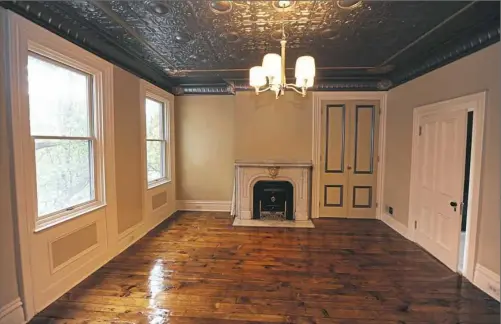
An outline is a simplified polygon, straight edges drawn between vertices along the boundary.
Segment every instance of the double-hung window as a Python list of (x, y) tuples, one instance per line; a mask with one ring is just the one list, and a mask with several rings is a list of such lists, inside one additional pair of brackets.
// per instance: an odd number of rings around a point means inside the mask
[(35, 163), (36, 199), (37, 223), (58, 219), (75, 211), (84, 209), (97, 201), (96, 189), (100, 172), (96, 172), (97, 161), (96, 156), (97, 139), (95, 129), (95, 121), (93, 79), (92, 75), (46, 57), (30, 52), (28, 56), (28, 85), (30, 132)]
[(168, 112), (167, 101), (152, 96), (147, 94), (145, 101), (146, 140), (146, 155), (147, 175), (148, 187), (152, 187), (167, 182), (169, 179), (169, 164), (168, 166), (169, 156), (168, 127)]

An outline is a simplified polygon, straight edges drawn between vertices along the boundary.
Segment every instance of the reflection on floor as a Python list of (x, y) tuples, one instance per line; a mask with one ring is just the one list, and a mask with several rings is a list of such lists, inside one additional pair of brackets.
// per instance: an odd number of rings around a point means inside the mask
[(499, 303), (450, 270), (416, 245), (402, 237), (380, 221), (336, 219), (314, 220), (315, 228), (273, 228), (233, 227), (228, 213), (184, 212), (166, 222), (89, 277), (39, 314), (31, 323), (148, 323), (165, 324), (210, 323), (214, 324), (247, 323), (499, 323)]
[(463, 273), (464, 262), (465, 248), (466, 232), (461, 232), (460, 240), (459, 257), (458, 264), (458, 268), (460, 273)]

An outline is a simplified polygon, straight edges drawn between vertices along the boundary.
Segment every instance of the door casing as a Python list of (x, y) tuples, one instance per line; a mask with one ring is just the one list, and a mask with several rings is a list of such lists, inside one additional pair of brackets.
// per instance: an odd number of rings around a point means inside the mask
[(483, 146), (484, 122), (485, 115), (486, 91), (478, 93), (460, 97), (415, 108), (413, 112), (413, 129), (411, 175), (410, 197), (409, 208), (409, 219), (407, 231), (407, 238), (413, 241), (416, 240), (415, 222), (417, 221), (417, 215), (415, 211), (417, 207), (418, 179), (418, 148), (420, 120), (425, 116), (438, 110), (443, 111), (456, 111), (461, 110), (474, 112), (471, 157), (469, 196), (469, 200), (467, 212), (468, 217), (467, 222), (465, 249), (465, 260), (463, 270), (463, 275), (468, 279), (473, 282), (473, 278), (476, 259), (476, 248), (478, 229), (478, 220), (480, 203), (479, 199), (480, 193), (480, 188)]

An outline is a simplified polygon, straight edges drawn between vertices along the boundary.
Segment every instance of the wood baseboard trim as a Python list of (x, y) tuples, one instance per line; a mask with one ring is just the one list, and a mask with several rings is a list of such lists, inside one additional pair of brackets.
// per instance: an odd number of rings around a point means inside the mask
[(20, 324), (25, 322), (23, 309), (21, 299), (17, 297), (16, 299), (0, 308), (0, 324)]
[(500, 275), (494, 272), (479, 264), (477, 264), (475, 268), (474, 274), (474, 278), (473, 282), (476, 286), (496, 300), (500, 302)]
[(395, 231), (404, 237), (407, 238), (407, 227), (403, 224), (401, 223), (391, 216), (385, 213), (384, 212), (381, 216), (381, 221), (383, 222), (390, 227)]
[(187, 200), (177, 200), (177, 209), (183, 211), (211, 211), (226, 212), (230, 212), (231, 206), (231, 201), (209, 201)]

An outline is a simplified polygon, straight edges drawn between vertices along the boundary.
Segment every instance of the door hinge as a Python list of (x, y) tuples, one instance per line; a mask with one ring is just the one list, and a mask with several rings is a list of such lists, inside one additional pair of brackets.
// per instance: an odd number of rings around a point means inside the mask
[(381, 111), (382, 111), (380, 107), (378, 111), (379, 113), (379, 115), (381, 115)]
[(376, 201), (375, 207), (376, 206), (377, 209), (379, 205)]
[(417, 221), (415, 221), (414, 224), (414, 228), (417, 229)]
[(423, 135), (422, 134), (422, 128), (423, 127), (419, 126), (419, 136)]
[(378, 154), (377, 158), (377, 162), (380, 162), (380, 158)]

